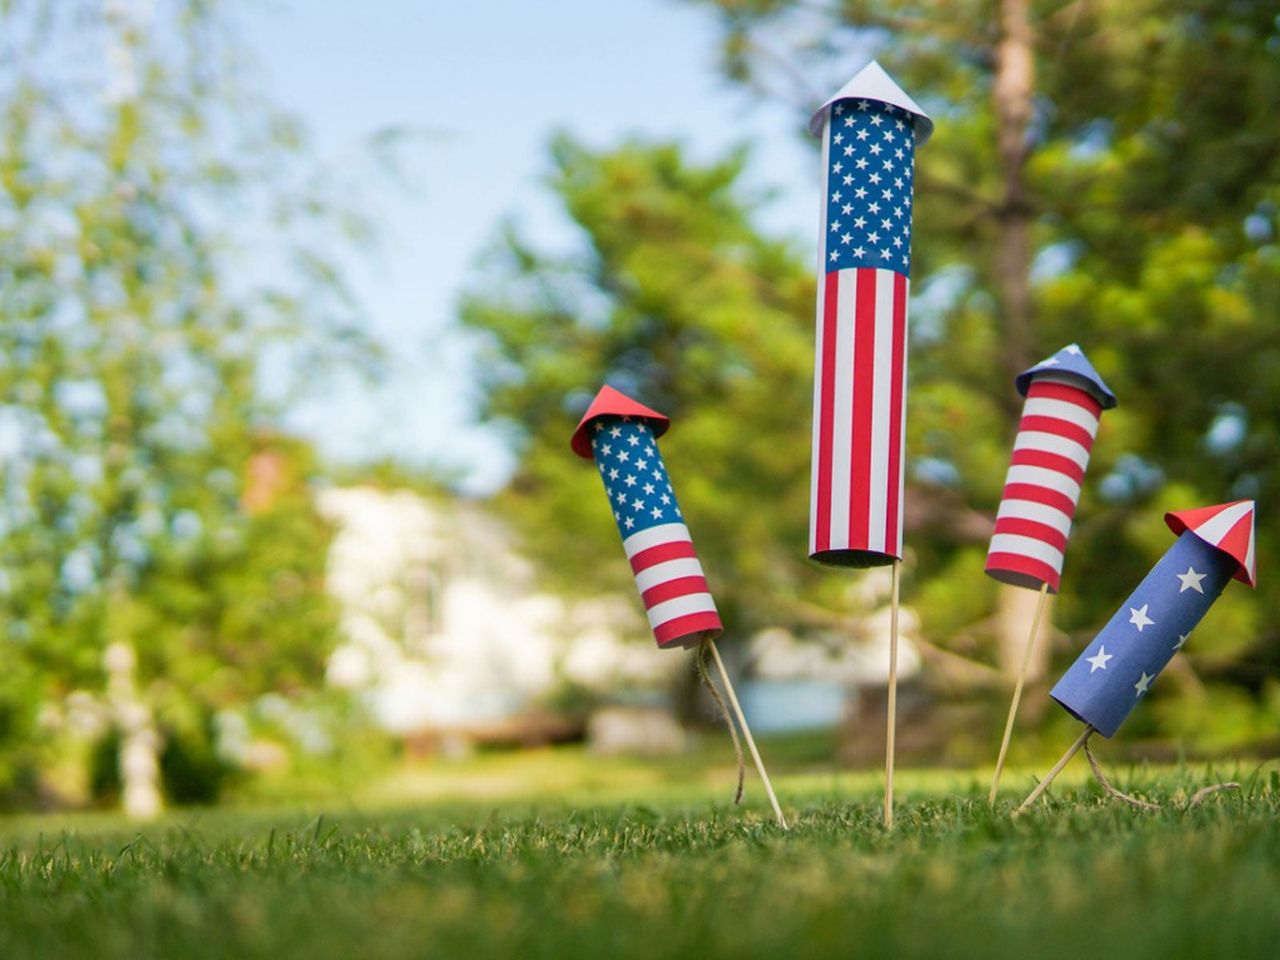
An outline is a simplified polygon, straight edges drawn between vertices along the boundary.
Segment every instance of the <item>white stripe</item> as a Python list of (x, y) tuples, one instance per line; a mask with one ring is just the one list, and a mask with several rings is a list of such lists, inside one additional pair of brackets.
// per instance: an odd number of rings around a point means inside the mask
[(655, 630), (664, 623), (688, 615), (698, 613), (716, 613), (715, 602), (709, 593), (701, 592), (674, 598), (659, 603), (649, 608), (646, 612), (651, 629)]
[(1003, 500), (998, 509), (997, 520), (1006, 518), (1027, 520), (1037, 522), (1053, 528), (1065, 536), (1069, 535), (1073, 518), (1054, 507), (1032, 501), (1013, 498)]
[(1043, 416), (1063, 420), (1081, 427), (1088, 431), (1091, 437), (1096, 436), (1099, 421), (1088, 409), (1069, 402), (1045, 397), (1035, 397), (1027, 399), (1023, 409), (1023, 416)]
[(853, 374), (855, 359), (855, 328), (858, 276), (866, 278), (869, 274), (852, 270), (840, 271), (838, 279), (835, 372), (833, 407), (834, 426), (832, 447), (830, 525), (830, 549), (843, 549), (849, 547), (849, 525), (853, 415)]
[(892, 394), (892, 378), (893, 288), (895, 273), (889, 270), (875, 270), (873, 390), (871, 399), (869, 476), (864, 480), (869, 484), (867, 549), (883, 552), (885, 547), (888, 485), (894, 479), (888, 478), (890, 401)]
[[(1250, 515), (1250, 526), (1248, 543), (1245, 560), (1245, 564), (1250, 582), (1254, 580), (1256, 575), (1255, 560), (1255, 531), (1256, 515)], [(1251, 501), (1250, 506), (1254, 506)]]
[(639, 531), (624, 539), (623, 544), (624, 550), (628, 559), (649, 548), (658, 545), (671, 542), (692, 541), (687, 527), (681, 523), (662, 524)]
[(1057, 471), (1040, 467), (1020, 464), (1010, 466), (1005, 485), (1019, 483), (1042, 487), (1058, 492), (1070, 498), (1074, 504), (1078, 502), (1081, 487), (1069, 477)]
[(695, 558), (683, 558), (662, 562), (636, 573), (635, 578), (639, 591), (642, 593), (659, 584), (686, 577), (703, 577), (704, 573), (699, 560)]
[(1087, 468), (1090, 454), (1090, 450), (1074, 440), (1046, 432), (1031, 430), (1018, 432), (1014, 445), (1014, 450), (1033, 450), (1046, 452), (1062, 456), (1069, 459), (1083, 470)]
[[(1253, 501), (1242, 501), (1222, 511), (1203, 523), (1192, 531), (1198, 536), (1216, 546), (1230, 531), (1235, 524), (1253, 507)], [(1250, 543), (1251, 547), (1253, 539), (1251, 530)]]
[(989, 554), (1006, 553), (1027, 557), (1044, 562), (1060, 573), (1062, 568), (1063, 556), (1062, 552), (1052, 545), (1028, 536), (1012, 534), (996, 534), (992, 537)]
[(896, 519), (897, 527), (896, 541), (899, 555), (903, 553), (903, 526), (905, 495), (904, 496), (906, 451), (906, 398), (910, 395), (907, 381), (909, 369), (908, 357), (909, 341), (907, 322), (907, 304), (909, 303), (910, 279), (904, 277), (903, 295), (904, 299), (903, 306), (904, 317), (902, 371), (901, 423), (899, 433), (899, 473), (896, 479), (898, 486), (898, 514)]
[(827, 219), (828, 208), (825, 177), (829, 161), (829, 128), (824, 126), (822, 141), (822, 169), (824, 173), (824, 190), (820, 196), (819, 213), (820, 232), (817, 253), (817, 287), (812, 439), (811, 450), (811, 479), (809, 553), (815, 553), (817, 538), (818, 497), (820, 485), (820, 469), (819, 456), (823, 419), (821, 394), (824, 345), (826, 286), (827, 271), (825, 262), (827, 237), (829, 230)]

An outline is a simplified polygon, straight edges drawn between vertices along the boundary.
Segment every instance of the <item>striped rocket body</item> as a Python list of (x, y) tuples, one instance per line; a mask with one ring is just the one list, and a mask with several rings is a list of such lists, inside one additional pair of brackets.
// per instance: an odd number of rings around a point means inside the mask
[(823, 130), (823, 160), (826, 176), (818, 275), (809, 555), (820, 562), (848, 566), (885, 564), (902, 555), (905, 411), (911, 213), (914, 152), (913, 115), (905, 109), (874, 100), (851, 98), (833, 102)]
[(592, 455), (602, 480), (658, 647), (691, 646), (722, 631), (722, 625), (660, 453), (651, 426), (642, 420), (608, 416), (595, 419), (589, 428)]
[(986, 572), (1002, 582), (1037, 588), (1044, 583), (1055, 594), (1059, 588), (1066, 547), (1102, 408), (1100, 402), (1080, 387), (1047, 375), (1037, 378), (1029, 388), (987, 558)]

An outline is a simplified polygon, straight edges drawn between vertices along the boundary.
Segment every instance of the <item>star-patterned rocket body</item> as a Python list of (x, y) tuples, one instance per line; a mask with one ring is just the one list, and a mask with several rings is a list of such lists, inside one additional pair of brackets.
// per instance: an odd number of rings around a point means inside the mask
[(848, 567), (887, 564), (902, 555), (907, 324), (915, 147), (929, 137), (933, 123), (874, 61), (815, 113), (809, 127), (823, 142), (824, 194), (819, 250), (809, 555), (820, 562)]
[(1045, 585), (1050, 592), (1057, 593), (1070, 531), (1102, 411), (1116, 406), (1116, 399), (1077, 344), (1071, 344), (1020, 374), (1015, 381), (1018, 392), (1026, 398), (985, 567), (987, 574), (1002, 582), (1037, 589)]
[(600, 475), (656, 641), (660, 647), (687, 647), (720, 634), (722, 625), (657, 444), (657, 437), (667, 428), (667, 418), (607, 386), (602, 389), (576, 429), (571, 444), (575, 452), (594, 461)]
[(1199, 622), (1233, 576), (1253, 585), (1254, 502), (1241, 501), (1210, 508), (1168, 514), (1165, 521), (1180, 536), (1053, 688), (1050, 696), (1081, 721), (1089, 724), (1110, 738), (1137, 703), (1144, 698), (1162, 669), (1184, 645)]

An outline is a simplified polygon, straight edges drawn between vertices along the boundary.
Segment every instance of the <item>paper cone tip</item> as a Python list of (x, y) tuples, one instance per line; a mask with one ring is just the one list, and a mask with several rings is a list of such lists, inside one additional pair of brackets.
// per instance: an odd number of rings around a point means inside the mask
[(641, 418), (649, 422), (656, 437), (664, 434), (669, 426), (669, 418), (629, 397), (620, 391), (606, 384), (602, 386), (578, 424), (571, 438), (571, 448), (577, 455), (586, 459), (593, 459), (589, 426), (597, 418), (608, 416)]
[(1240, 500), (1222, 504), (1166, 513), (1164, 519), (1171, 531), (1178, 535), (1188, 531), (1213, 547), (1227, 554), (1235, 561), (1238, 567), (1233, 577), (1251, 587), (1256, 587), (1255, 504), (1254, 500)]
[(862, 99), (878, 101), (898, 107), (914, 115), (913, 129), (917, 146), (923, 145), (933, 133), (933, 122), (915, 102), (912, 98), (905, 93), (876, 60), (872, 60), (865, 66), (833, 96), (814, 112), (809, 122), (810, 134), (820, 136), (830, 109), (837, 101), (845, 99)]

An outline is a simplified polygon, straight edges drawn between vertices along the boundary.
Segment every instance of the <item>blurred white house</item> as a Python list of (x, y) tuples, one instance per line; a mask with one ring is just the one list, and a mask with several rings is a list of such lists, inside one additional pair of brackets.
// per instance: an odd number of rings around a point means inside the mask
[[(340, 604), (342, 640), (328, 661), (327, 676), (331, 685), (357, 692), (381, 727), (400, 736), (482, 732), (529, 715), (568, 683), (610, 698), (626, 692), (660, 695), (671, 689), (676, 673), (689, 669), (688, 655), (655, 649), (633, 595), (579, 601), (539, 589), (530, 563), (514, 549), (510, 533), (480, 505), (459, 499), (430, 499), (409, 491), (356, 486), (320, 491), (319, 510), (336, 528), (327, 559), (327, 588)], [(841, 637), (798, 639), (781, 629), (758, 633), (745, 651), (750, 675), (740, 690), (752, 723), (766, 730), (837, 724), (857, 686), (883, 683), (888, 657), (888, 570), (870, 572), (850, 582), (859, 606), (872, 611), (861, 623), (862, 643)], [(899, 672), (904, 679), (919, 671), (919, 656), (911, 640), (918, 626), (911, 610), (903, 610)]]

